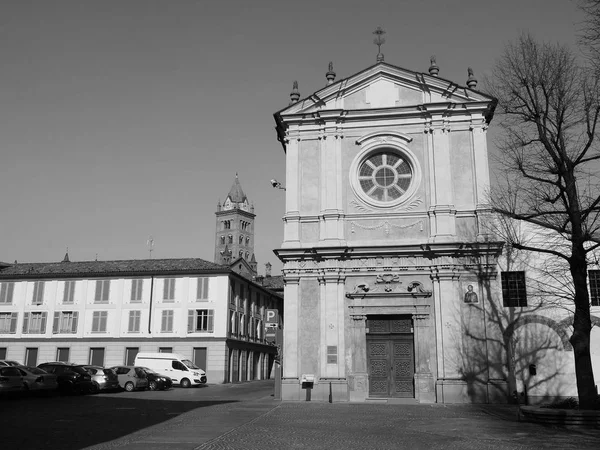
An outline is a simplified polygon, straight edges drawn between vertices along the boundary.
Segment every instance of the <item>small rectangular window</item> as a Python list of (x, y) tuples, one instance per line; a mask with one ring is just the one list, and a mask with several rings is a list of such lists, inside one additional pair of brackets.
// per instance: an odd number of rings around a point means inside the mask
[(164, 282), (163, 289), (163, 300), (168, 301), (174, 301), (175, 297), (175, 278), (165, 278), (163, 282)]
[(74, 297), (76, 281), (65, 281), (64, 283), (63, 304), (73, 304), (74, 302)]
[(127, 347), (126, 350), (125, 355), (125, 359), (124, 364), (127, 366), (132, 366), (134, 365), (135, 359), (139, 351), (139, 347)]
[(45, 282), (43, 281), (37, 281), (34, 283), (34, 287), (32, 299), (32, 304), (35, 305), (42, 305), (44, 300), (44, 294)]
[(14, 289), (14, 282), (1, 282), (0, 285), (0, 304), (12, 304)]
[(94, 311), (92, 319), (92, 333), (102, 333), (106, 332), (107, 328), (107, 319), (108, 311)]
[(131, 296), (130, 300), (132, 303), (136, 302), (140, 302), (142, 301), (142, 297), (143, 279), (133, 279), (132, 282), (131, 292)]
[(508, 272), (501, 272), (501, 279), (503, 303), (505, 307), (527, 307), (527, 300), (525, 278), (525, 271), (510, 271)]
[(162, 312), (161, 323), (161, 332), (165, 333), (169, 332), (169, 333), (173, 331), (173, 310), (163, 310)]
[(64, 348), (58, 347), (57, 350), (56, 357), (56, 361), (67, 362), (69, 362), (69, 357), (70, 349), (68, 348)]
[(205, 301), (208, 300), (208, 296), (209, 278), (207, 277), (202, 277), (197, 279), (197, 300), (201, 301)]
[(0, 360), (6, 360), (7, 358), (7, 348), (5, 347), (0, 347)]
[(108, 303), (109, 299), (110, 289), (110, 284), (111, 280), (97, 280), (96, 282), (94, 303)]
[(159, 347), (159, 353), (171, 353), (173, 352), (173, 348), (171, 347)]
[(327, 346), (327, 364), (337, 364), (337, 346)]
[(133, 311), (129, 311), (129, 317), (128, 332), (132, 333), (136, 333), (140, 331), (141, 311), (137, 310), (131, 310)]
[(38, 348), (26, 348), (25, 357), (25, 365), (29, 367), (36, 367), (37, 365), (38, 353)]
[(89, 364), (91, 365), (104, 366), (104, 359), (105, 349), (103, 348), (90, 348)]
[(590, 297), (591, 306), (600, 306), (600, 270), (590, 270), (589, 273)]

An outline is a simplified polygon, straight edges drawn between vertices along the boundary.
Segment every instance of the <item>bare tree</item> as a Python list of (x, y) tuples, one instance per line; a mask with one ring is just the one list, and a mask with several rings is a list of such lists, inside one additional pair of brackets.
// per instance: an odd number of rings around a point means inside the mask
[(600, 70), (600, 0), (579, 0), (579, 7), (585, 12), (586, 16), (583, 23), (583, 33), (581, 37), (580, 42), (584, 48), (588, 50), (592, 63), (596, 66), (596, 70)]
[(563, 246), (548, 240), (523, 241), (515, 234), (510, 245), (517, 249), (544, 253), (566, 261), (573, 288), (574, 318), (574, 330), (570, 340), (574, 350), (577, 385), (581, 409), (597, 408), (597, 399), (590, 355), (590, 336), (591, 332), (590, 301), (587, 286), (588, 257), (600, 244), (600, 180), (598, 176), (600, 164), (600, 149), (597, 142), (600, 101), (598, 73), (580, 65), (571, 51), (564, 46), (539, 43), (529, 35), (522, 35), (517, 41), (509, 44), (495, 66), (493, 76), (487, 81), (489, 93), (498, 98), (498, 110), (502, 133), (498, 143), (499, 152), (497, 171), (501, 178), (490, 194), (490, 203), (495, 211), (506, 217), (530, 223), (563, 241)]

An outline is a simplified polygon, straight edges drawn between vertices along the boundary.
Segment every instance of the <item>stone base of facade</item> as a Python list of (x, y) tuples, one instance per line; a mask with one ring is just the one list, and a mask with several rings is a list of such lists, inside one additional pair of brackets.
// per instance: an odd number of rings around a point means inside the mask
[(436, 382), (436, 395), (437, 403), (489, 403), (488, 396), (488, 387), (486, 384), (474, 381), (473, 382), (469, 382), (459, 379), (438, 379)]
[(311, 388), (303, 387), (298, 378), (288, 378), (282, 380), (282, 401), (297, 401), (334, 402), (348, 402), (349, 398), (348, 383), (346, 379), (319, 379)]
[(432, 374), (415, 374), (415, 399), (420, 403), (436, 403), (435, 386), (434, 379)]

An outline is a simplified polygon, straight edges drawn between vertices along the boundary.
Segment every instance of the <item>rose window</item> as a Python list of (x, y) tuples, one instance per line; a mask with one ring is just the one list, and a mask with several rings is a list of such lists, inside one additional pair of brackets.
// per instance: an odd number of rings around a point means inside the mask
[(362, 162), (359, 168), (358, 179), (362, 191), (369, 197), (374, 200), (381, 202), (394, 202), (404, 195), (408, 190), (411, 184), (413, 177), (413, 171), (409, 162), (398, 153), (390, 151), (381, 151), (371, 155)]

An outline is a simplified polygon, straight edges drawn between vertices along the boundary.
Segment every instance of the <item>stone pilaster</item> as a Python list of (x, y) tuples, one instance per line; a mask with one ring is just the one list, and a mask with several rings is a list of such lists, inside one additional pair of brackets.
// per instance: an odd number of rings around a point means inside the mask
[(413, 314), (415, 349), (415, 389), (416, 399), (422, 403), (435, 403), (435, 392), (434, 379), (431, 366), (434, 362), (432, 352), (435, 353), (432, 344), (433, 327), (430, 314)]
[(368, 375), (366, 345), (366, 315), (351, 315), (351, 329), (350, 340), (347, 352), (347, 358), (351, 363), (349, 368), (350, 372), (348, 376), (349, 392), (349, 400), (352, 401), (364, 402), (368, 395)]

